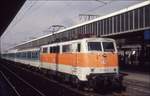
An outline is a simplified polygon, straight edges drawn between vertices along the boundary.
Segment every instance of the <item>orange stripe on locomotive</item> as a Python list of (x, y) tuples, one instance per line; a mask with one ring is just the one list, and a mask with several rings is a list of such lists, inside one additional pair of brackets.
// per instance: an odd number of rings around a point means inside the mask
[(102, 56), (105, 54), (103, 53), (98, 53), (100, 54), (96, 53), (64, 53), (60, 54), (50, 53), (43, 53), (45, 54), (41, 54), (40, 58), (41, 62), (46, 62), (50, 64), (52, 63), (52, 64), (56, 63), (57, 64), (62, 64), (71, 66), (82, 67), (114, 67), (118, 66), (118, 60), (117, 53), (105, 53), (106, 56)]

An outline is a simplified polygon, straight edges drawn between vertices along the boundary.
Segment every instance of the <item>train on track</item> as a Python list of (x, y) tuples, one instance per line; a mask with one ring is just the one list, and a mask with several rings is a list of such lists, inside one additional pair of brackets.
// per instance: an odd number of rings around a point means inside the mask
[(109, 38), (85, 38), (81, 39), (64, 42), (60, 42), (39, 46), (41, 47), (20, 50), (16, 49), (11, 50), (6, 53), (2, 54), (2, 58), (28, 65), (33, 66), (41, 70), (45, 70), (47, 71), (49, 75), (62, 81), (68, 82), (74, 86), (78, 87), (83, 86), (87, 86), (96, 90), (98, 90), (105, 91), (110, 89), (115, 90), (121, 90), (125, 87), (122, 84), (123, 77), (119, 72), (117, 49), (116, 44), (114, 40)]

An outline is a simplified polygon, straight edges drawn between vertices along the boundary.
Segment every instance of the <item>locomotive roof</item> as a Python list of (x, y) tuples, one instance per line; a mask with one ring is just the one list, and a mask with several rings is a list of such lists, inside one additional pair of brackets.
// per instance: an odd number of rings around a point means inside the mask
[(87, 41), (85, 40), (90, 41), (110, 41), (115, 42), (115, 40), (114, 39), (106, 38), (84, 38), (82, 39), (74, 40), (61, 42), (57, 43), (55, 43), (44, 45), (42, 47), (55, 46), (59, 44), (63, 44), (61, 45), (66, 44), (75, 43), (83, 41)]

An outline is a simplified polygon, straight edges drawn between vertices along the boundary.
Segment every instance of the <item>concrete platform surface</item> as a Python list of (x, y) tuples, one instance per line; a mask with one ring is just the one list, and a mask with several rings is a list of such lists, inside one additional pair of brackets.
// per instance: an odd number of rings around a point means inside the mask
[(147, 74), (141, 73), (131, 72), (127, 71), (123, 71), (123, 73), (128, 74), (127, 77), (126, 75), (124, 79), (127, 80), (133, 80), (141, 82), (149, 83), (150, 85), (150, 74), (146, 73)]

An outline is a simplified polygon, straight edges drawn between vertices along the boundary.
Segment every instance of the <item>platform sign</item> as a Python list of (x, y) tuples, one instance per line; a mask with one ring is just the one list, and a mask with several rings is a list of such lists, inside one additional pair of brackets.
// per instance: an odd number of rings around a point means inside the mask
[(144, 40), (150, 40), (150, 30), (145, 30), (144, 33)]

